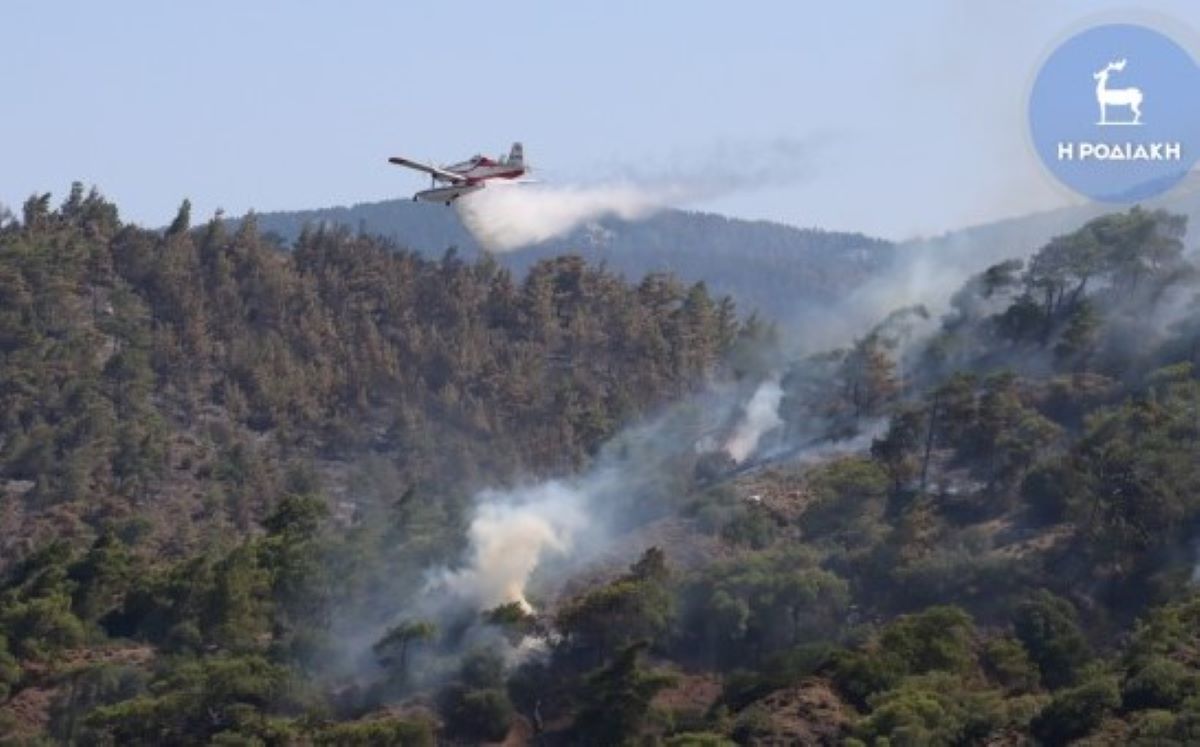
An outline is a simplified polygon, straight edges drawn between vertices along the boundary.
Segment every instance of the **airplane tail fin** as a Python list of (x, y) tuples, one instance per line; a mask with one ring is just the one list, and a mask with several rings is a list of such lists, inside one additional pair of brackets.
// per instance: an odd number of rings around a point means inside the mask
[(516, 142), (512, 146), (507, 162), (510, 164), (524, 166), (523, 147), (520, 142)]

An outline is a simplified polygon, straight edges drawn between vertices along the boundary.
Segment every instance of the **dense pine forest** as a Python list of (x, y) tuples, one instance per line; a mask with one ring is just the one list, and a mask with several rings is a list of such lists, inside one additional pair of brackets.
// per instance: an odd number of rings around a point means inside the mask
[[(165, 231), (122, 224), (115, 206), (77, 184), (59, 205), (38, 194), (0, 228), (0, 743), (106, 745), (719, 745), (1196, 744), (1200, 735), (1200, 276), (1188, 259), (1186, 218), (1143, 208), (1101, 217), (968, 278), (947, 304), (901, 308), (836, 349), (801, 355), (783, 348), (775, 325), (664, 274), (627, 279), (572, 255), (543, 259), (518, 276), (488, 258), (424, 257), (378, 237), (312, 226), (286, 244), (248, 218), (232, 227), (219, 217), (193, 227), (187, 202)], [(570, 545), (521, 513), (515, 523), (550, 548), (508, 586), (453, 597), (469, 567), (504, 571), (517, 553), (487, 554), (486, 533), (529, 505), (564, 512), (580, 540)], [(742, 426), (765, 422), (748, 442)]]

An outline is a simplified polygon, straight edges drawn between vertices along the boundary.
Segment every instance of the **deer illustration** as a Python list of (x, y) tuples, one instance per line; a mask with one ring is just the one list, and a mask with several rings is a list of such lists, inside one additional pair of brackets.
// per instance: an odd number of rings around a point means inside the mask
[[(1143, 94), (1139, 88), (1133, 87), (1118, 89), (1109, 89), (1107, 85), (1109, 76), (1112, 72), (1119, 72), (1124, 70), (1127, 60), (1122, 59), (1115, 62), (1111, 62), (1101, 71), (1094, 73), (1094, 78), (1097, 82), (1096, 91), (1096, 96), (1100, 109), (1100, 125), (1140, 125), (1141, 109)], [(1133, 121), (1124, 121), (1110, 122), (1107, 118), (1107, 106), (1129, 106), (1134, 116)]]

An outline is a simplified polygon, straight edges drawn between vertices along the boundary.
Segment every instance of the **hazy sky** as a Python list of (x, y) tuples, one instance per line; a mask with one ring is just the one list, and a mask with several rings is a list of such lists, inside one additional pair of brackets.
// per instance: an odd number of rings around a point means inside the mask
[(0, 200), (16, 209), (34, 190), (63, 194), (73, 179), (96, 185), (121, 207), (124, 217), (155, 226), (168, 223), (183, 196), (192, 199), (198, 217), (223, 207), (228, 213), (319, 207), (408, 196), (425, 182), (384, 162), (393, 153), (449, 162), (478, 151), (498, 153), (518, 138), (545, 179), (565, 183), (623, 174), (700, 174), (715, 169), (764, 181), (692, 207), (734, 215), (900, 238), (1055, 206), (1071, 200), (1045, 176), (1026, 142), (1025, 99), (1039, 60), (1059, 40), (1094, 21), (1123, 20), (1154, 24), (1196, 52), (1200, 5), (1196, 0), (1106, 2), (1095, 0), (713, 3), (689, 2), (299, 2), (72, 2), (5, 0), (0, 9)]

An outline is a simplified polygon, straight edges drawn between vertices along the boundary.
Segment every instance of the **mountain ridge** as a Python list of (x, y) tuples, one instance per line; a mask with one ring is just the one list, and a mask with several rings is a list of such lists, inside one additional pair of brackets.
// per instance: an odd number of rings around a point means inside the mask
[[(606, 217), (589, 223), (564, 236), (510, 252), (494, 255), (500, 264), (521, 275), (539, 260), (563, 254), (583, 254), (632, 279), (651, 273), (671, 273), (689, 283), (704, 282), (718, 294), (733, 296), (741, 308), (777, 318), (794, 310), (797, 297), (825, 304), (858, 284), (890, 258), (893, 243), (865, 235), (798, 227), (762, 220), (747, 220), (712, 213), (667, 209), (635, 222)], [(451, 248), (468, 259), (484, 252), (453, 212), (442, 207), (399, 199), (323, 209), (255, 214), (259, 227), (285, 244), (293, 243), (306, 226), (342, 226), (361, 233), (383, 236), (421, 254), (438, 256)]]
[[(744, 311), (761, 313), (775, 320), (797, 319), (807, 309), (827, 307), (871, 277), (895, 266), (914, 250), (978, 246), (1010, 253), (1029, 253), (1053, 237), (1073, 230), (1094, 217), (1118, 210), (1116, 205), (1086, 203), (957, 228), (935, 236), (893, 241), (857, 233), (796, 226), (770, 220), (738, 218), (709, 212), (668, 208), (636, 222), (609, 217), (587, 223), (568, 234), (514, 251), (494, 255), (499, 263), (521, 276), (537, 261), (562, 254), (580, 254), (634, 280), (651, 273), (670, 273), (689, 283), (703, 282), (719, 295), (730, 295)], [(306, 226), (341, 226), (360, 233), (382, 236), (407, 249), (435, 258), (450, 249), (469, 259), (485, 252), (452, 210), (439, 206), (396, 199), (325, 208), (254, 213), (261, 230), (286, 246), (294, 243)], [(1200, 177), (1194, 175), (1169, 193), (1144, 203), (1148, 208), (1160, 208), (1187, 216), (1191, 225), (1200, 219)]]

